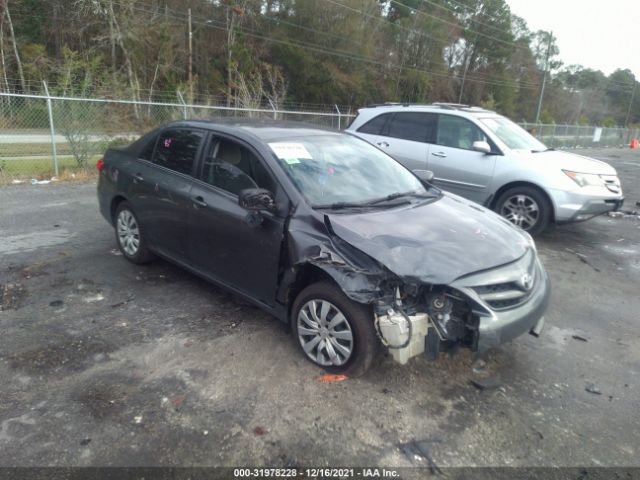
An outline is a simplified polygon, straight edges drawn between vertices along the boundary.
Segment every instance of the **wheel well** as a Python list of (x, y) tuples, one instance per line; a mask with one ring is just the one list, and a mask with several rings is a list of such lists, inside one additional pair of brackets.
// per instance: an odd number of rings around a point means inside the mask
[(535, 184), (529, 182), (523, 181), (516, 181), (504, 185), (497, 190), (494, 195), (488, 207), (492, 210), (494, 210), (497, 202), (501, 195), (506, 191), (511, 188), (520, 186), (524, 186), (533, 188), (537, 190), (542, 194), (543, 194), (549, 203), (550, 207), (550, 222), (554, 222), (555, 218), (554, 205), (550, 197), (544, 189)]
[(112, 200), (110, 209), (110, 213), (112, 222), (116, 221), (115, 220), (115, 214), (118, 207), (120, 203), (126, 200), (123, 196), (119, 195), (116, 195)]
[(301, 291), (308, 286), (314, 283), (325, 280), (335, 284), (335, 280), (322, 269), (314, 265), (306, 263), (300, 266), (292, 283), (288, 286), (286, 296), (286, 303), (289, 317), (290, 319), (292, 306), (296, 298)]

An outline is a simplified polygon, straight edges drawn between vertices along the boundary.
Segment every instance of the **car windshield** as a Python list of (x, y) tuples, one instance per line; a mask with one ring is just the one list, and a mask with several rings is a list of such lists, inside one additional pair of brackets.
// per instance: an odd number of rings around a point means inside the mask
[(340, 205), (347, 206), (367, 205), (382, 205), (387, 201), (404, 196), (410, 197), (435, 195), (436, 190), (428, 191), (414, 175), (389, 156), (362, 140), (348, 135), (329, 134), (285, 139), (269, 144), (283, 168), (301, 193), (314, 208)]
[(508, 147), (514, 150), (523, 150), (537, 152), (548, 150), (546, 146), (525, 130), (507, 118), (501, 117), (486, 117), (479, 120), (487, 127)]

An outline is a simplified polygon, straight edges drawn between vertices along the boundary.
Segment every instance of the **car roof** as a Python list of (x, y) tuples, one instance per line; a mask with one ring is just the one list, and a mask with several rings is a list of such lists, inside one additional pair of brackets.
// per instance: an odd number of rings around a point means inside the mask
[(345, 135), (335, 129), (302, 122), (288, 121), (265, 119), (250, 119), (233, 117), (235, 118), (220, 118), (209, 120), (186, 120), (176, 121), (163, 125), (163, 128), (174, 126), (178, 126), (209, 129), (231, 134), (235, 134), (243, 136), (251, 136), (265, 142), (296, 137), (304, 137), (325, 135)]
[(381, 109), (379, 110), (401, 111), (405, 109), (412, 111), (454, 111), (472, 114), (488, 114), (497, 115), (496, 112), (486, 109), (480, 107), (462, 104), (448, 103), (419, 104), (403, 103), (385, 103), (383, 104), (375, 104), (369, 105), (360, 109), (360, 112), (365, 111), (369, 111), (371, 108), (371, 114), (375, 110)]

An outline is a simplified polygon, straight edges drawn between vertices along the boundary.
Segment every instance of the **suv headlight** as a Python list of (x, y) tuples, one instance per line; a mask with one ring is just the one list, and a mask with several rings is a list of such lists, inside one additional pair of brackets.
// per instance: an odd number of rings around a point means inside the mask
[(582, 173), (566, 170), (562, 170), (567, 176), (577, 183), (580, 187), (591, 186), (604, 186), (604, 181), (599, 175), (595, 174), (588, 174)]

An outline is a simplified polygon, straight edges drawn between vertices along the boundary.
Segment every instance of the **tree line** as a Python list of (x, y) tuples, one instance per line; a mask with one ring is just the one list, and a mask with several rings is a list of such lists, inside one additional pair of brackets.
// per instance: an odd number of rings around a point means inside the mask
[[(504, 0), (15, 0), (0, 0), (0, 92), (41, 93), (45, 80), (52, 94), (75, 96), (101, 96), (142, 100), (174, 99), (178, 91), (185, 101), (215, 103), (231, 106), (252, 107), (260, 106), (318, 108), (336, 107), (344, 111), (375, 102), (451, 102), (478, 105), (493, 109), (518, 121), (534, 121), (537, 115), (543, 123), (591, 124), (609, 126), (640, 123), (640, 90), (632, 71), (620, 68), (610, 75), (579, 65), (562, 65), (555, 37), (547, 31), (531, 31), (524, 20), (513, 14)], [(546, 83), (543, 105), (538, 113), (538, 101), (543, 79)]]

